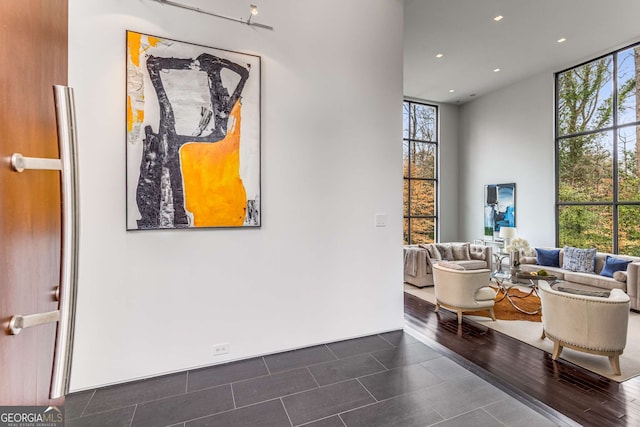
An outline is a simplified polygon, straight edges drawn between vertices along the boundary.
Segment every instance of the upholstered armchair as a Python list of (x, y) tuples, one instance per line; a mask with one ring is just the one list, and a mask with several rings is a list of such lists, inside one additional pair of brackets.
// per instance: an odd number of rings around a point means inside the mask
[(466, 270), (453, 264), (441, 262), (432, 266), (434, 287), (436, 299), (436, 313), (441, 306), (456, 311), (458, 318), (458, 324), (462, 323), (462, 312), (489, 310), (492, 319), (495, 320), (493, 309), (495, 303), (496, 291), (489, 287), (490, 269)]
[(558, 358), (564, 347), (589, 353), (608, 356), (612, 369), (616, 375), (620, 375), (619, 356), (623, 353), (626, 343), (629, 315), (630, 297), (623, 291), (619, 289), (612, 289), (609, 297), (601, 297), (581, 295), (557, 291), (551, 288), (547, 282), (540, 281), (538, 286), (542, 305), (542, 318), (543, 328), (542, 339), (547, 338), (554, 342), (553, 361)]

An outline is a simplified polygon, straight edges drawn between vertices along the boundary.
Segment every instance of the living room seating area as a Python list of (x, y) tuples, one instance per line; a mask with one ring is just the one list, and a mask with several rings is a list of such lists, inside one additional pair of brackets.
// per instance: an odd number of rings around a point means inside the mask
[[(620, 255), (600, 252), (595, 248), (582, 249), (566, 246), (562, 248), (535, 248), (535, 256), (519, 251), (517, 270), (522, 273), (536, 273), (543, 270), (555, 277), (560, 282), (552, 283), (554, 288), (574, 293), (590, 294), (617, 289), (624, 291), (630, 297), (630, 309), (640, 310), (640, 257)], [(450, 242), (446, 243), (404, 245), (404, 282), (420, 288), (434, 285), (433, 268), (434, 264), (444, 262), (454, 266), (459, 266), (466, 270), (492, 269), (493, 259), (493, 250), (491, 246), (474, 244), (467, 242)]]

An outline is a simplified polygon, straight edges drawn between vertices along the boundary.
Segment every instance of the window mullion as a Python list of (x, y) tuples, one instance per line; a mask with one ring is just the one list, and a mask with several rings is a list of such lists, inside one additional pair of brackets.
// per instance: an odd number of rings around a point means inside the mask
[(612, 243), (613, 253), (618, 253), (618, 231), (618, 210), (617, 206), (619, 199), (618, 172), (618, 105), (619, 101), (618, 96), (618, 55), (613, 53), (613, 71), (612, 116), (613, 127), (612, 134), (612, 149), (613, 153), (612, 168), (613, 190), (612, 227), (612, 235), (613, 239)]

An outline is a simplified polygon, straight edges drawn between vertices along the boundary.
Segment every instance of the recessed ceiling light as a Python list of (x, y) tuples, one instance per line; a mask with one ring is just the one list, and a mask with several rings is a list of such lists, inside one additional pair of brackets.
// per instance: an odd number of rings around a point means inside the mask
[(563, 37), (563, 38), (558, 39), (557, 42), (558, 43), (562, 43), (566, 41), (567, 39)]
[(501, 15), (499, 15), (493, 18), (495, 22), (501, 21), (504, 17)]
[(455, 92), (455, 89), (450, 89), (449, 92), (451, 93)]
[(501, 69), (500, 68), (496, 68), (492, 71), (495, 72), (496, 72), (496, 73), (501, 71)]
[(442, 58), (444, 55), (442, 53), (438, 53), (437, 55), (436, 53), (436, 58)]

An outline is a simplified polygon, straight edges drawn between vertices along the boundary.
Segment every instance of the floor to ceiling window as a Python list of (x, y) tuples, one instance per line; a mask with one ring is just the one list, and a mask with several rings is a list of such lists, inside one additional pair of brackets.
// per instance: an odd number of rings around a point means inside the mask
[(556, 165), (557, 169), (556, 208), (557, 242), (559, 246), (596, 247), (601, 251), (640, 256), (640, 163), (637, 158), (640, 147), (640, 45), (633, 45), (556, 74)]
[(403, 163), (404, 185), (404, 244), (434, 243), (437, 239), (437, 150), (438, 146), (437, 135), (438, 110), (436, 106), (406, 100), (403, 105), (403, 116), (404, 120), (403, 143), (404, 156)]

